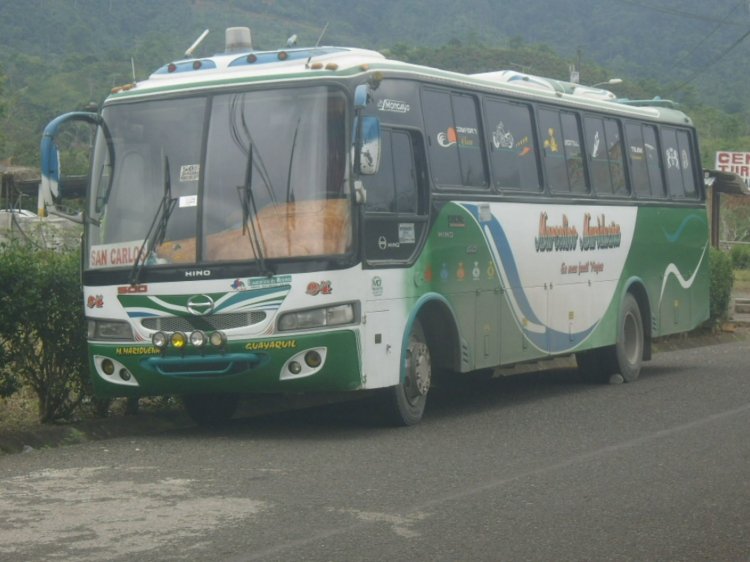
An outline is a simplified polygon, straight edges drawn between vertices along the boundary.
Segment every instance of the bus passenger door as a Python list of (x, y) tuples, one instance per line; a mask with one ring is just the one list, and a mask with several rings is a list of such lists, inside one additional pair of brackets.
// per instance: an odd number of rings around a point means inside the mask
[(366, 192), (363, 235), (363, 250), (365, 267), (406, 267), (416, 260), (428, 227), (428, 193), (421, 148), (414, 134), (407, 131), (383, 128), (381, 140), (381, 163), (377, 173), (362, 178)]

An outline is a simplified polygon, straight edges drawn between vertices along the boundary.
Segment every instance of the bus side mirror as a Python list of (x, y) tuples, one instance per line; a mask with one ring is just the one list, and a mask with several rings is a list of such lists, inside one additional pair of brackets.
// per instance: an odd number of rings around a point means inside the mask
[(362, 120), (362, 140), (360, 148), (359, 165), (359, 173), (363, 175), (373, 175), (377, 173), (380, 165), (381, 149), (381, 144), (380, 121), (375, 117), (365, 116), (361, 118)]
[(370, 89), (369, 85), (365, 84), (361, 84), (356, 87), (354, 94), (354, 110), (362, 110), (366, 107), (368, 102), (370, 98)]

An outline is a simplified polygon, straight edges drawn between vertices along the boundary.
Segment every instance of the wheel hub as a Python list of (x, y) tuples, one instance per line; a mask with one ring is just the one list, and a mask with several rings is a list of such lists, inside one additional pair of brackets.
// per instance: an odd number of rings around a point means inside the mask
[(413, 397), (426, 395), (430, 387), (431, 379), (431, 366), (428, 346), (422, 342), (412, 342), (409, 349), (409, 354), (407, 368), (407, 379), (406, 383)]

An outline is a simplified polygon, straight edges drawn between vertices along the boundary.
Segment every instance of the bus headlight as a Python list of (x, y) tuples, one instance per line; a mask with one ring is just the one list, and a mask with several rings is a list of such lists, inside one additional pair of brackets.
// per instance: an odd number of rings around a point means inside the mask
[(284, 331), (350, 324), (354, 322), (356, 317), (355, 303), (348, 303), (327, 307), (309, 309), (286, 313), (280, 316), (278, 323), (278, 327), (279, 331)]
[(226, 336), (223, 332), (217, 331), (211, 333), (209, 337), (209, 341), (212, 346), (217, 347), (222, 347), (226, 344), (227, 340)]
[(129, 321), (99, 319), (87, 318), (87, 340), (109, 340), (130, 341), (134, 340), (132, 329)]
[(160, 331), (153, 334), (152, 337), (152, 344), (157, 348), (162, 349), (168, 346), (169, 341), (169, 337), (165, 333)]
[(207, 342), (207, 337), (205, 333), (199, 330), (198, 330), (191, 333), (189, 338), (192, 346), (199, 347), (203, 347)]

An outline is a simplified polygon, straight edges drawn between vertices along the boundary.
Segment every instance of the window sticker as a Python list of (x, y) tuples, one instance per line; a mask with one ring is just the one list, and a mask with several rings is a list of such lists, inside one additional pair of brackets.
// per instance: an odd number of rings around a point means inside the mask
[(548, 138), (544, 140), (544, 148), (548, 150), (553, 153), (558, 152), (559, 148), (558, 142), (556, 138), (555, 128), (548, 128)]
[(511, 149), (514, 147), (514, 137), (510, 131), (506, 131), (504, 123), (500, 121), (492, 135), (492, 141), (495, 148), (498, 149), (502, 148)]
[(677, 150), (671, 147), (666, 150), (666, 155), (667, 167), (668, 169), (675, 168), (680, 169), (680, 164)]
[(416, 240), (415, 231), (415, 225), (412, 223), (399, 223), (398, 229), (399, 241), (400, 244), (414, 244)]
[(179, 207), (182, 208), (193, 207), (197, 207), (198, 199), (197, 195), (189, 195), (185, 196), (179, 196)]
[(179, 182), (191, 182), (199, 180), (200, 168), (200, 164), (194, 164), (190, 165), (182, 165), (180, 168), (180, 173)]

